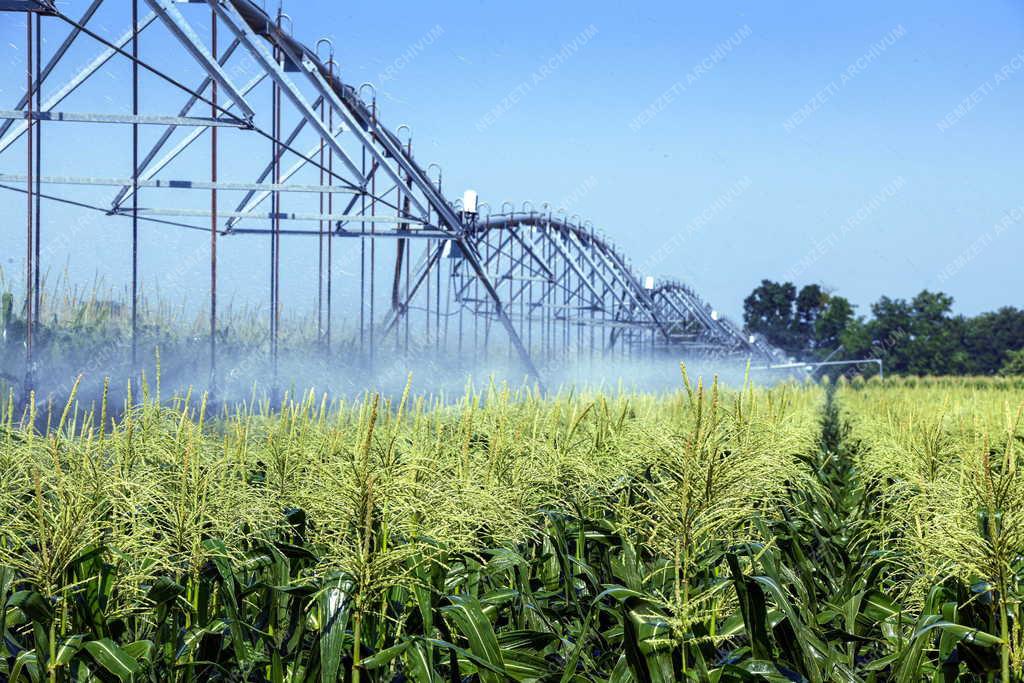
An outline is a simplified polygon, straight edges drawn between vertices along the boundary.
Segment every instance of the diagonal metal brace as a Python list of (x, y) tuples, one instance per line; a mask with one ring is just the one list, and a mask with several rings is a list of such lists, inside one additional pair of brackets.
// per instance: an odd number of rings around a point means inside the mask
[[(127, 45), (134, 35), (142, 33), (150, 24), (156, 20), (156, 15), (152, 13), (139, 20), (138, 30), (130, 29), (114, 42), (112, 47), (108, 47), (96, 56), (88, 65), (81, 69), (67, 82), (45, 101), (41, 107), (41, 111), (48, 111), (59, 104), (102, 68), (106, 63), (118, 53), (117, 49), (122, 48)], [(27, 131), (27, 122), (19, 122), (13, 126), (14, 130), (5, 136), (0, 142), (0, 154), (6, 150)], [(0, 132), (7, 132), (7, 124), (14, 123), (14, 119), (8, 119), (4, 126), (0, 126)], [(25, 107), (23, 103), (19, 108)]]
[(207, 49), (201, 40), (171, 0), (146, 0), (148, 4), (185, 48), (204, 68), (211, 78), (222, 88), (243, 114), (245, 119), (251, 123), (255, 116), (255, 111), (249, 106), (241, 92), (233, 84), (218, 62)]
[(349, 156), (294, 83), (287, 76), (281, 65), (276, 61), (267, 48), (253, 32), (245, 21), (232, 6), (223, 4), (217, 0), (209, 0), (209, 4), (220, 18), (224, 21), (235, 36), (249, 51), (260, 65), (281, 88), (283, 93), (290, 99), (301, 115), (334, 152), (338, 154), (348, 170), (358, 180), (359, 186), (365, 186), (366, 181), (360, 169)]

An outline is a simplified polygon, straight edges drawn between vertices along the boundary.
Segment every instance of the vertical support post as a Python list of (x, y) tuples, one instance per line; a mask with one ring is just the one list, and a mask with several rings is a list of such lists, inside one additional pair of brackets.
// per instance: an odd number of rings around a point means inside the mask
[[(480, 354), (480, 321), (482, 309), (481, 305), (480, 282), (479, 277), (473, 277), (473, 292), (472, 296), (473, 312), (473, 348), (472, 357), (475, 364), (479, 362)], [(476, 246), (467, 238), (466, 243), (468, 249), (476, 249)]]
[(455, 303), (458, 309), (458, 338), (457, 349), (460, 360), (463, 359), (464, 333), (464, 317), (463, 313), (465, 308), (464, 302), (462, 301), (459, 292), (462, 290), (458, 287), (455, 288), (457, 299)]
[[(596, 311), (592, 308), (600, 304), (603, 310), (603, 302), (599, 302), (593, 294), (591, 294), (592, 309), (590, 315), (590, 333), (589, 368), (593, 372), (595, 353), (595, 333), (597, 325), (597, 320), (598, 316)], [(595, 249), (594, 242), (594, 231), (592, 227), (589, 236), (588, 248), (593, 253)]]
[(406, 304), (405, 317), (405, 328), (404, 351), (407, 359), (410, 347), (411, 328), (411, 303), (409, 300), (409, 295), (410, 287), (409, 283), (411, 271), (410, 264), (412, 247), (411, 240), (405, 240), (404, 248), (405, 252), (404, 260), (405, 270), (405, 299)]
[[(211, 190), (210, 255), (210, 360), (210, 393), (215, 396), (217, 389), (217, 355), (217, 244), (218, 198), (216, 186), (218, 178), (218, 127), (211, 125), (211, 158), (210, 177), (214, 186)], [(211, 47), (213, 59), (218, 60), (217, 13), (211, 8)], [(218, 86), (217, 81), (211, 78), (211, 117), (217, 117)]]
[[(136, 121), (132, 126), (132, 249), (131, 258), (132, 262), (131, 289), (131, 369), (133, 373), (137, 370), (138, 364), (138, 249), (138, 216), (139, 134), (139, 125)], [(139, 45), (138, 0), (132, 0), (132, 109), (134, 117), (139, 115)]]
[[(324, 260), (325, 222), (322, 217), (319, 221), (317, 273), (317, 343), (324, 346), (325, 340), (324, 313), (323, 309), (324, 297)], [(325, 153), (326, 141), (322, 136), (319, 151), (319, 177), (321, 189), (325, 182)], [(324, 213), (325, 205), (325, 195), (322, 189), (319, 193), (319, 208), (321, 217)], [(319, 116), (322, 122), (326, 122), (325, 100), (321, 100)]]
[[(441, 314), (441, 275), (444, 265), (442, 257), (436, 265), (435, 308), (435, 346), (436, 354), (439, 360), (442, 347)], [(444, 343), (447, 344), (447, 335), (445, 335)], [(437, 247), (441, 250), (441, 241)]]
[[(42, 120), (36, 122), (35, 147), (35, 206), (34, 210), (35, 228), (35, 235), (34, 244), (35, 252), (33, 282), (34, 280), (34, 318), (39, 321), (42, 317), (41, 270), (41, 164)], [(43, 39), (41, 13), (35, 13), (36, 30), (35, 43), (35, 72), (34, 85), (36, 100), (36, 112), (42, 112), (42, 87), (43, 77), (41, 72)]]
[[(330, 355), (332, 340), (332, 319), (333, 271), (333, 227), (328, 223), (327, 244), (327, 258), (326, 325), (326, 352)], [(335, 180), (333, 169), (334, 148), (329, 146), (328, 151), (328, 184), (333, 187)], [(328, 117), (328, 130), (334, 133), (333, 118), (334, 108), (327, 105)], [(327, 209), (328, 215), (333, 214), (333, 192), (329, 192), (327, 198)], [(330, 74), (333, 82), (335, 62), (334, 64), (333, 52), (329, 64)]]
[[(372, 372), (375, 362), (375, 262), (376, 240), (371, 236), (370, 244), (369, 317), (369, 368)], [(373, 173), (371, 179), (371, 191), (370, 208), (371, 216), (376, 216), (376, 174)], [(377, 103), (376, 94), (374, 94), (371, 106), (371, 122), (374, 129), (376, 129), (377, 121)], [(375, 234), (376, 223), (371, 220), (370, 227), (371, 235)]]
[[(438, 241), (438, 248), (442, 250), (442, 256), (440, 257), (436, 266), (435, 321), (435, 354), (437, 362), (440, 362), (441, 356), (442, 342), (441, 319), (441, 271), (444, 266), (443, 251), (443, 241)], [(442, 184), (443, 186), (443, 172), (439, 166), (437, 187), (439, 193), (443, 195)], [(447, 345), (447, 334), (443, 342)], [(428, 212), (428, 219), (431, 217)], [(447, 325), (447, 315), (446, 317), (446, 327)]]
[(27, 404), (34, 388), (34, 338), (34, 292), (33, 288), (34, 262), (33, 234), (34, 180), (33, 175), (34, 165), (33, 160), (35, 124), (32, 96), (33, 86), (33, 39), (32, 12), (25, 12), (27, 41), (26, 60), (27, 134), (26, 234), (26, 297), (25, 301), (26, 321), (26, 344), (24, 388), (24, 396)]
[[(521, 269), (523, 265), (521, 257), (522, 247), (518, 242), (516, 235), (516, 226), (510, 221), (505, 228), (508, 232), (509, 237), (508, 244), (508, 265), (507, 269), (508, 287), (508, 299), (507, 308), (510, 318), (518, 321), (518, 329), (521, 339), (525, 340), (525, 322), (522, 317), (521, 310), (521, 297), (516, 297), (515, 288), (522, 279)], [(514, 359), (514, 345), (510, 343), (507, 353), (507, 360), (511, 364)], [(517, 248), (520, 254), (517, 258)]]
[(615, 307), (615, 302), (611, 296), (611, 288), (606, 284), (602, 294), (602, 316), (601, 355), (602, 359), (608, 356), (609, 352), (612, 350), (611, 346), (614, 340), (612, 336), (613, 330), (609, 330), (608, 322), (609, 314), (609, 304)]
[[(516, 243), (512, 248), (514, 253), (518, 245), (518, 256), (514, 272), (515, 276), (509, 284), (509, 291), (510, 309), (514, 309), (513, 300), (518, 304), (518, 315), (520, 323), (520, 334), (529, 354), (533, 357), (532, 341), (530, 337), (529, 302), (530, 298), (529, 289), (533, 274), (532, 269), (527, 269), (525, 258), (526, 248), (525, 241), (530, 238), (524, 225), (514, 219), (515, 209), (510, 210), (511, 217), (509, 228), (511, 233), (517, 235)], [(510, 349), (509, 355), (510, 362), (514, 357), (514, 349)]]
[[(272, 380), (271, 393), (271, 403), (274, 408), (279, 403), (278, 370), (279, 283), (278, 270), (279, 262), (280, 192), (275, 188), (271, 194), (272, 213), (270, 283), (271, 302), (270, 311), (270, 351)], [(280, 87), (275, 79), (272, 89), (272, 105), (271, 109), (272, 125), (272, 156), (273, 170), (272, 175), (275, 186), (280, 183), (280, 141), (281, 131), (280, 108), (281, 98)], [(280, 48), (274, 47), (274, 61), (281, 61)], [(279, 9), (276, 21), (279, 30), (281, 23), (281, 13)]]
[[(366, 296), (367, 282), (366, 278), (367, 272), (367, 265), (366, 256), (367, 248), (365, 235), (366, 231), (366, 224), (364, 220), (360, 226), (360, 233), (365, 236), (360, 237), (360, 305), (359, 314), (360, 328), (359, 341), (360, 361), (361, 363), (367, 350), (366, 337), (366, 315), (367, 305)], [(366, 195), (364, 191), (360, 196), (360, 215), (365, 216), (367, 208)], [(366, 151), (364, 147), (361, 158), (361, 168), (363, 177), (366, 177)]]
[[(431, 321), (432, 313), (431, 309), (432, 301), (432, 282), (431, 274), (428, 273), (425, 279), (425, 338), (424, 340), (425, 348), (429, 347), (431, 340)], [(428, 256), (433, 253), (434, 244), (434, 240), (428, 238), (425, 253), (425, 259), (430, 257)], [(427, 220), (430, 221), (431, 215), (431, 211), (428, 206)]]
[[(481, 306), (484, 316), (483, 344), (481, 358), (486, 366), (490, 356), (490, 332), (491, 324), (490, 309), (491, 303), (487, 302)], [(484, 258), (482, 265), (485, 271), (489, 269), (491, 259), (495, 250), (494, 245), (491, 240), (493, 236), (489, 231), (482, 231), (481, 232), (483, 242), (486, 249), (481, 249), (481, 254)]]
[(444, 339), (443, 351), (446, 357), (450, 355), (452, 347), (449, 335), (450, 324), (452, 313), (452, 284), (454, 277), (454, 269), (452, 265), (452, 261), (448, 259), (445, 265), (448, 271), (445, 281), (445, 314), (443, 319), (444, 323), (444, 329), (443, 333)]
[[(528, 283), (527, 304), (525, 308), (525, 312), (527, 328), (527, 345), (531, 357), (534, 357), (535, 353), (533, 341), (534, 283), (534, 279), (531, 271)], [(532, 235), (532, 221), (528, 221), (526, 225), (526, 230), (530, 231), (530, 242), (534, 243)], [(532, 210), (530, 217), (532, 220)]]
[[(571, 352), (570, 339), (570, 329), (571, 325), (570, 316), (573, 314), (571, 308), (572, 294), (575, 290), (573, 286), (575, 274), (566, 263), (564, 274), (564, 278), (566, 285), (563, 295), (563, 303), (564, 307), (563, 312), (563, 361), (567, 366), (570, 359)], [(563, 226), (558, 232), (564, 233), (568, 243), (571, 233), (571, 227)]]
[[(556, 289), (559, 281), (557, 279), (551, 286), (546, 288), (542, 295), (543, 307), (542, 312), (544, 347), (544, 358), (549, 361), (552, 359), (554, 346), (553, 337), (554, 322), (553, 318), (554, 314), (553, 306), (555, 301)], [(551, 229), (550, 218), (550, 212), (547, 213), (544, 227), (545, 235), (545, 258), (548, 263), (556, 264), (550, 233)], [(554, 278), (558, 277), (557, 272), (553, 272)]]
[[(584, 304), (583, 296), (581, 294), (580, 301), (580, 305), (577, 322), (576, 346), (577, 356), (576, 360), (577, 366), (582, 366), (582, 362), (585, 354), (584, 350), (585, 322), (586, 317), (591, 313)], [(583, 245), (582, 238), (579, 243), (581, 251), (587, 248)], [(578, 285), (584, 285), (581, 278)], [(587, 296), (588, 300), (592, 294), (588, 294)]]
[[(404, 312), (405, 320), (405, 329), (404, 352), (407, 362), (410, 346), (411, 302), (409, 298), (410, 286), (410, 264), (412, 253), (412, 249), (411, 240), (400, 240), (405, 251), (404, 257), (405, 269), (405, 281), (404, 300), (406, 308)], [(404, 204), (405, 213), (408, 214), (410, 210), (410, 194), (406, 193)], [(407, 145), (407, 153), (410, 159), (412, 158), (412, 140), (411, 135)], [(410, 193), (412, 186), (412, 178), (410, 174), (407, 178), (407, 185)]]

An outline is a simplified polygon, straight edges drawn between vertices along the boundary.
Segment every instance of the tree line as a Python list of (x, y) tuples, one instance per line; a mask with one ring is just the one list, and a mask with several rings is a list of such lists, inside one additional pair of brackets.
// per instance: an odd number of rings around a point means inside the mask
[(748, 329), (800, 361), (863, 359), (881, 359), (887, 372), (915, 375), (994, 374), (1024, 375), (1024, 310), (1009, 306), (971, 317), (953, 314), (953, 297), (944, 293), (924, 290), (909, 300), (884, 296), (870, 306), (870, 316), (858, 315), (849, 300), (816, 284), (806, 285), (799, 289), (792, 283), (763, 280), (744, 301), (744, 320)]

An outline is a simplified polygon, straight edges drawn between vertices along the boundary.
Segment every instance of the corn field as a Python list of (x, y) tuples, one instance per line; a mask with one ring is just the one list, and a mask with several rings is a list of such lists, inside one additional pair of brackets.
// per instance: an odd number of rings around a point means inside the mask
[(290, 398), (279, 411), (257, 401), (217, 415), (198, 396), (161, 397), (159, 384), (129, 386), (122, 406), (102, 401), (37, 409), (5, 401), (0, 435), (0, 681), (293, 681), (410, 682), (927, 681), (1024, 681), (1024, 426), (1024, 386), (1013, 380), (899, 380), (729, 389), (685, 375), (676, 393), (542, 396), (501, 386), (448, 403), (406, 394), (393, 402), (372, 394), (355, 403), (331, 402), (312, 393)]

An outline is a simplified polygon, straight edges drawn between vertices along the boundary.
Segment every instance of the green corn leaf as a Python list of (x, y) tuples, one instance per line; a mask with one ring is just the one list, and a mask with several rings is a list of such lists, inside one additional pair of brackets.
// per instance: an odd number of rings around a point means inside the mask
[(153, 656), (156, 651), (156, 646), (151, 640), (138, 640), (123, 646), (123, 652), (137, 661), (149, 664), (153, 661)]
[(27, 621), (32, 621), (42, 623), (48, 623), (52, 617), (52, 612), (50, 607), (46, 600), (39, 593), (32, 591), (19, 591), (12, 594), (7, 600), (6, 609), (15, 609), (21, 612), (25, 617)]
[(388, 664), (405, 653), (411, 647), (411, 641), (407, 641), (377, 652), (369, 656), (360, 658), (360, 668), (367, 670), (372, 670), (377, 669)]
[(560, 642), (558, 637), (553, 633), (538, 631), (521, 630), (504, 632), (497, 635), (498, 644), (504, 650), (528, 650), (541, 651), (554, 644)]
[(626, 655), (621, 655), (616, 662), (607, 683), (630, 683), (635, 680), (632, 674)]
[(227, 616), (226, 622), (230, 632), (234, 650), (234, 655), (240, 663), (250, 661), (253, 657), (252, 649), (246, 639), (244, 627), (246, 621), (242, 613), (242, 607), (239, 599), (236, 576), (229, 560), (227, 549), (223, 541), (216, 539), (207, 539), (202, 543), (211, 556), (212, 562), (216, 570), (216, 575), (220, 580), (218, 584), (223, 595), (223, 601)]
[(16, 683), (22, 680), (23, 673), (33, 683), (39, 683), (41, 680), (41, 672), (35, 651), (22, 651), (16, 658), (10, 674), (10, 680)]
[(497, 666), (471, 651), (444, 640), (423, 638), (417, 640), (441, 649), (449, 651), (460, 659), (475, 666), (481, 680), (506, 681), (515, 679), (504, 666)]
[(59, 667), (68, 665), (74, 657), (82, 648), (85, 635), (79, 634), (65, 639), (59, 646), (56, 653), (55, 666)]
[(900, 607), (878, 590), (873, 590), (868, 592), (864, 595), (863, 606), (861, 612), (872, 624), (876, 624), (887, 619), (900, 615), (902, 611)]
[(178, 583), (168, 577), (159, 577), (152, 585), (147, 593), (147, 600), (152, 603), (154, 607), (159, 606), (172, 601), (185, 594), (185, 588)]
[(764, 593), (758, 584), (744, 575), (735, 554), (729, 553), (726, 558), (733, 577), (734, 585), (747, 637), (750, 641), (754, 659), (761, 660), (770, 660), (772, 653), (771, 643), (769, 640), (766, 622), (767, 616)]
[(675, 677), (670, 653), (671, 629), (657, 603), (638, 591), (620, 586), (609, 586), (597, 598), (611, 597), (619, 602), (621, 610), (622, 635), (621, 639), (626, 665), (633, 677), (640, 683), (659, 683), (672, 681)]
[(324, 588), (317, 596), (316, 601), (321, 620), (319, 641), (321, 670), (321, 680), (325, 683), (334, 683), (337, 679), (345, 652), (345, 639), (350, 613), (352, 582), (344, 578), (336, 578), (332, 585)]
[(228, 625), (223, 619), (216, 619), (204, 626), (191, 627), (182, 637), (182, 641), (181, 645), (175, 654), (175, 660), (180, 662), (185, 661), (189, 661), (194, 657), (195, 653), (205, 636), (210, 635), (215, 635), (222, 636), (228, 629)]
[(48, 668), (50, 665), (49, 657), (50, 637), (45, 625), (37, 621), (32, 623), (32, 631), (37, 659), (40, 665), (44, 668)]
[(559, 683), (569, 683), (575, 677), (579, 661), (588, 642), (589, 637), (599, 613), (597, 609), (592, 608), (590, 613), (577, 634), (576, 635), (576, 642), (569, 657), (566, 660), (564, 671)]
[(439, 683), (440, 678), (433, 666), (433, 651), (430, 645), (421, 641), (413, 641), (410, 646), (403, 654), (403, 661), (405, 665), (407, 674), (414, 683)]
[(542, 657), (533, 653), (520, 650), (511, 650), (503, 649), (502, 654), (507, 674), (517, 681), (533, 681), (547, 677), (554, 673), (550, 664)]
[(922, 626), (915, 631), (912, 638), (917, 639), (922, 637), (935, 630), (939, 629), (954, 636), (956, 640), (985, 647), (995, 647), (1003, 644), (1003, 640), (999, 637), (971, 627), (947, 621), (938, 620)]
[[(484, 614), (478, 601), (470, 596), (449, 596), (450, 605), (442, 608), (442, 613), (452, 619), (460, 633), (468, 639), (470, 646), (469, 650), (480, 660), (497, 670), (505, 669), (499, 645), (491, 623)], [(481, 680), (487, 683), (500, 683), (501, 679), (490, 670), (480, 671)]]
[(138, 661), (110, 639), (103, 639), (85, 642), (83, 647), (99, 666), (122, 681), (131, 681), (132, 677), (142, 672), (142, 668)]

